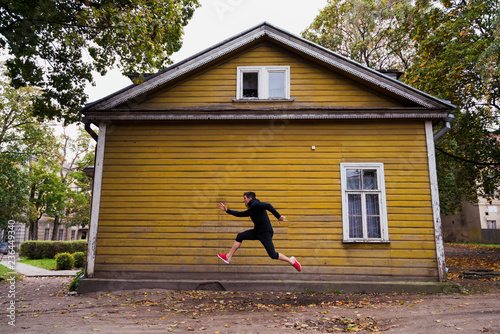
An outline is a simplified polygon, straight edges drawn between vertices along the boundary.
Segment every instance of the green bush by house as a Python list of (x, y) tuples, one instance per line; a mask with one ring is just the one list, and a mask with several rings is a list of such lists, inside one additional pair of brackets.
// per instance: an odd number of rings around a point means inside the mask
[(21, 244), (19, 253), (21, 257), (25, 257), (29, 259), (39, 259), (48, 258), (52, 259), (56, 257), (54, 256), (59, 253), (69, 253), (84, 252), (86, 245), (86, 240), (68, 241), (40, 241), (34, 240), (32, 241), (26, 241)]
[(80, 268), (83, 267), (84, 263), (84, 252), (76, 252), (73, 254), (74, 262), (74, 267)]
[(74, 265), (74, 260), (73, 256), (69, 253), (61, 253), (56, 255), (55, 260), (56, 258), (56, 270), (69, 270), (73, 269)]

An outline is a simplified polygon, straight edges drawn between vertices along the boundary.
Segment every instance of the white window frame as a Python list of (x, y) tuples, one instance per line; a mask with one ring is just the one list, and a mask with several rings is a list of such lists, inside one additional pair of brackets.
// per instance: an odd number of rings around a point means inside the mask
[[(369, 242), (378, 243), (385, 243), (389, 242), (387, 212), (385, 185), (384, 168), (383, 163), (340, 163), (341, 175), (342, 208), (343, 226), (343, 242), (350, 243), (365, 243)], [(347, 182), (346, 173), (348, 169), (360, 169), (364, 170), (368, 169), (377, 171), (377, 177), (378, 189), (374, 190), (347, 190)], [(364, 194), (362, 197), (362, 214), (363, 238), (351, 238), (349, 232), (348, 199), (348, 194), (352, 193), (357, 194)], [(381, 237), (379, 238), (368, 238), (366, 210), (364, 195), (372, 193), (379, 194), (380, 231)]]
[[(290, 66), (241, 66), (237, 68), (237, 93), (236, 100), (290, 100)], [(273, 72), (277, 72), (284, 73), (285, 96), (278, 98), (269, 98), (269, 73)], [(248, 73), (251, 72), (258, 72), (258, 97), (243, 97), (243, 73)]]

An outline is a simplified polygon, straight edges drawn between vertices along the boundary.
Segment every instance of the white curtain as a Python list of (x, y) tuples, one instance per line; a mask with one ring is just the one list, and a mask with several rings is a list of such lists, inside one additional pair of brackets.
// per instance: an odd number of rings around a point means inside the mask
[(361, 194), (348, 194), (348, 204), (349, 226), (349, 238), (362, 238), (363, 236), (362, 219)]
[(380, 221), (379, 198), (379, 194), (366, 194), (366, 204), (367, 220), (368, 238), (381, 238), (380, 225)]

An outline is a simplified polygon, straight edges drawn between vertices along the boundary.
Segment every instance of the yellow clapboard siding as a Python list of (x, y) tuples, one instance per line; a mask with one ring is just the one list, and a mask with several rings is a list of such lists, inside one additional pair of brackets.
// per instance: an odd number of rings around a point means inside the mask
[[(270, 131), (269, 133), (263, 132), (259, 141), (254, 142), (253, 147), (241, 146), (241, 141), (237, 138), (227, 138), (216, 136), (210, 137), (206, 136), (205, 140), (200, 140), (199, 137), (188, 140), (182, 140), (181, 136), (133, 136), (129, 135), (126, 139), (127, 142), (143, 141), (150, 142), (164, 142), (161, 148), (178, 147), (213, 147), (214, 142), (218, 143), (217, 149), (223, 149), (226, 147), (239, 148), (243, 151), (237, 153), (245, 153), (250, 150), (254, 150), (260, 147), (272, 144), (273, 147), (288, 147), (295, 146), (300, 148), (308, 145), (307, 143), (312, 142), (319, 148), (322, 146), (326, 147), (345, 146), (354, 148), (362, 144), (373, 146), (392, 146), (392, 141), (393, 137), (389, 137), (386, 135), (344, 135), (345, 139), (332, 137), (328, 140), (324, 137), (311, 137), (292, 135), (286, 136), (281, 133), (274, 133)], [(403, 138), (397, 138), (402, 142), (397, 147), (409, 147), (420, 146), (414, 136), (406, 136)], [(346, 139), (349, 144), (346, 146)], [(126, 146), (133, 146), (132, 143)]]
[[(217, 260), (215, 256), (206, 259), (196, 256), (203, 252), (214, 254), (210, 250), (204, 249), (199, 249), (197, 253), (186, 250), (167, 255), (151, 255), (125, 254), (121, 256), (101, 254), (100, 258), (102, 263), (111, 264), (141, 264), (145, 263), (152, 264), (188, 265), (205, 264), (215, 263)], [(408, 267), (415, 268), (431, 268), (435, 266), (435, 261), (431, 260), (419, 260), (417, 259), (405, 260), (385, 258), (373, 258), (368, 261), (364, 258), (359, 258), (351, 257), (347, 258), (314, 256), (307, 260), (307, 265), (316, 266), (350, 267), (359, 268), (377, 268), (384, 267), (389, 268), (393, 267), (400, 268)], [(265, 257), (255, 257), (256, 252), (242, 252), (241, 256), (237, 259), (240, 264), (257, 265), (264, 265), (272, 260)], [(298, 257), (303, 254), (297, 254)]]
[[(188, 198), (182, 201), (182, 199), (176, 199), (165, 200), (165, 198), (157, 198), (153, 197), (136, 200), (134, 198), (118, 197), (108, 197), (102, 199), (103, 205), (105, 201), (109, 207), (118, 208), (128, 208), (132, 209), (137, 208), (156, 208), (160, 207), (164, 209), (167, 208), (185, 208), (188, 206), (195, 206), (197, 202), (193, 202), (192, 198)], [(288, 202), (287, 204), (297, 203), (302, 205), (305, 211), (309, 208), (318, 209), (333, 209), (339, 207), (329, 201), (320, 200), (312, 201), (303, 201), (295, 200), (297, 201)], [(420, 201), (416, 200), (414, 201), (387, 201), (389, 206), (394, 207), (414, 207), (419, 208), (427, 206), (428, 201)], [(338, 197), (333, 197), (330, 199), (339, 203), (340, 196)]]
[[(322, 240), (318, 241), (304, 240), (301, 249), (294, 248), (292, 243), (282, 240), (276, 240), (275, 247), (284, 253), (292, 254), (300, 254), (305, 258), (327, 251), (333, 253), (332, 257), (337, 257), (346, 258), (351, 257), (366, 258), (367, 248), (369, 248), (370, 254), (370, 258), (375, 257), (418, 259), (435, 259), (435, 250), (431, 241), (420, 242), (416, 243), (413, 241), (393, 241), (389, 250), (387, 245), (380, 247), (373, 245), (363, 245), (367, 247), (352, 249), (345, 248), (340, 241), (336, 242)], [(234, 239), (198, 239), (194, 238), (186, 239), (158, 238), (154, 239), (136, 239), (138, 251), (148, 255), (154, 250), (163, 251), (161, 250), (174, 252), (178, 249), (197, 248), (206, 248), (223, 251), (231, 246)], [(109, 254), (113, 254), (113, 249), (115, 249), (117, 254), (121, 253), (120, 248), (123, 252), (130, 251), (130, 240), (122, 239), (103, 239), (98, 242), (99, 247), (108, 247)], [(245, 245), (238, 252), (238, 257), (247, 252), (256, 251), (262, 253), (263, 249), (258, 241), (245, 241)]]
[[(107, 167), (107, 172), (119, 172), (142, 173), (161, 172), (165, 173), (178, 172), (180, 166), (172, 164), (167, 165), (116, 165)], [(279, 170), (292, 172), (329, 172), (333, 173), (333, 167), (329, 165), (292, 165), (282, 164), (280, 165), (274, 164), (274, 169)], [(187, 165), (182, 168), (182, 170), (187, 173), (211, 173), (224, 171), (233, 173), (238, 172), (242, 168), (234, 168), (230, 167), (226, 168), (226, 165)], [(265, 164), (261, 165), (256, 165), (252, 165), (252, 170), (257, 171), (268, 171), (270, 166)], [(416, 175), (422, 171), (408, 172), (413, 175)]]
[[(306, 240), (301, 243), (301, 248), (297, 249), (293, 244), (284, 239), (275, 241), (276, 247), (288, 253), (305, 252), (304, 256), (307, 257), (309, 252), (322, 252), (326, 250), (333, 252), (335, 257), (366, 257), (366, 248), (370, 248), (370, 257), (379, 257), (404, 258), (415, 259), (435, 256), (435, 251), (432, 242), (417, 243), (402, 241), (393, 241), (390, 246), (386, 245), (378, 247), (371, 245), (362, 245), (367, 247), (351, 248), (347, 248), (339, 241), (335, 242), (324, 240)], [(137, 238), (134, 242), (138, 247), (138, 251), (148, 255), (150, 250), (154, 249), (174, 251), (179, 248), (183, 249), (188, 248), (211, 248), (223, 250), (231, 246), (231, 240), (227, 239), (205, 239), (201, 240), (193, 239), (179, 239), (169, 238), (143, 239)], [(114, 248), (117, 250), (117, 255), (120, 248), (130, 252), (130, 241), (126, 239), (100, 239), (97, 245), (108, 248), (111, 255)], [(249, 249), (253, 249), (261, 251), (262, 247), (258, 241), (245, 241), (245, 246), (239, 250), (243, 252)]]
[[(130, 234), (141, 233), (152, 235), (157, 234), (159, 237), (166, 234), (174, 234), (191, 233), (195, 234), (204, 233), (212, 233), (219, 230), (221, 226), (211, 226), (207, 224), (202, 226), (157, 226), (153, 227), (127, 226), (101, 226), (98, 230), (102, 233), (126, 233)], [(310, 237), (313, 235), (333, 236), (341, 234), (342, 230), (340, 226), (326, 228), (310, 226), (306, 229), (294, 228), (286, 228), (287, 233), (279, 224), (274, 228), (277, 240), (285, 238), (284, 234), (288, 234), (288, 237), (295, 238), (294, 234), (297, 235), (302, 235)], [(391, 235), (394, 235), (394, 241), (398, 241), (402, 240), (409, 241), (433, 241), (433, 228), (416, 228), (412, 229), (404, 228), (390, 228)], [(241, 231), (243, 227), (230, 227), (224, 226), (224, 235), (233, 233), (234, 235)]]
[[(197, 162), (197, 165), (219, 165), (222, 171), (240, 169), (247, 164), (251, 162), (254, 164), (263, 165), (285, 165), (291, 161), (283, 159), (268, 160), (264, 159), (257, 159), (254, 155), (249, 155), (248, 157), (241, 159), (213, 159), (207, 160), (185, 159), (137, 159), (133, 158), (125, 159), (121, 159), (107, 158), (110, 164), (115, 166), (119, 165), (123, 166), (134, 165), (185, 165), (193, 165), (193, 162)], [(402, 174), (409, 170), (409, 165), (413, 166), (414, 162), (417, 169), (423, 169), (419, 166), (426, 162), (426, 158), (407, 160), (405, 165), (401, 166), (401, 159), (393, 158), (385, 158), (378, 160), (389, 166), (399, 163), (399, 169), (397, 173)], [(314, 160), (316, 165), (320, 164), (333, 165), (340, 163), (340, 159), (322, 159), (316, 158)], [(373, 162), (373, 158), (366, 157), (364, 158), (344, 158), (342, 162)], [(311, 165), (311, 160), (309, 159), (293, 159), (293, 165)]]
[[(143, 198), (152, 197), (162, 197), (168, 201), (176, 201), (179, 199), (186, 199), (191, 202), (196, 194), (195, 190), (183, 189), (147, 189), (139, 186), (135, 189), (130, 188), (122, 189), (113, 188), (108, 190), (102, 190), (102, 201), (108, 198), (116, 198), (120, 196), (125, 198), (130, 197), (141, 201), (148, 200)], [(321, 201), (333, 202), (335, 197), (340, 197), (340, 188), (332, 188), (330, 189), (314, 189), (316, 190), (301, 189), (297, 191), (289, 190), (287, 193), (287, 203), (303, 203)], [(228, 194), (233, 198), (240, 197), (242, 196), (241, 191), (234, 191)]]
[[(329, 122), (291, 122), (269, 135), (259, 138), (251, 135), (269, 128), (269, 122), (226, 123), (149, 123), (145, 122), (125, 127), (115, 124), (106, 145), (111, 149), (105, 153), (96, 266), (100, 271), (114, 268), (111, 261), (118, 261), (124, 270), (138, 271), (152, 266), (170, 273), (207, 270), (203, 264), (218, 264), (215, 253), (229, 249), (237, 233), (253, 227), (249, 218), (235, 218), (217, 209), (217, 202), (223, 200), (234, 210), (243, 211), (242, 193), (253, 189), (261, 200), (271, 202), (290, 222), (280, 224), (272, 217), (276, 249), (288, 255), (300, 256), (301, 260), (325, 275), (408, 275), (412, 273), (417, 277), (437, 277), (436, 256), (425, 138), (422, 121), (405, 121), (398, 124), (392, 121), (336, 121)], [(390, 244), (342, 244), (342, 211), (340, 181), (340, 162), (384, 162), (386, 194)], [(267, 266), (278, 273), (289, 268), (271, 261), (258, 241), (246, 242), (238, 252), (238, 264), (250, 266), (249, 272), (266, 272), (258, 266)], [(136, 254), (126, 253), (131, 239), (142, 250)], [(242, 269), (218, 267), (214, 271), (223, 270), (236, 273)], [(184, 264), (176, 254), (190, 257)], [(316, 145), (317, 149), (312, 151), (310, 145)], [(154, 262), (147, 259), (155, 255)]]
[[(211, 213), (215, 209), (211, 208), (198, 208), (199, 201), (195, 200), (189, 202), (189, 206), (168, 207), (164, 205), (159, 206), (160, 202), (151, 205), (151, 207), (133, 207), (116, 203), (115, 205), (113, 201), (103, 201), (101, 214), (115, 214), (119, 213), (134, 214), (146, 213), (155, 214), (169, 214), (180, 213), (188, 215), (195, 215), (198, 213), (206, 215)], [(300, 215), (304, 216), (311, 215), (315, 215), (319, 216), (324, 215), (328, 215), (332, 213), (334, 209), (340, 209), (340, 203), (334, 203), (330, 204), (322, 204), (317, 206), (313, 205), (299, 209), (290, 208), (286, 210), (288, 216), (295, 216)], [(430, 208), (415, 206), (403, 206), (399, 207), (388, 207), (388, 215), (401, 214), (429, 214), (433, 212)], [(242, 207), (240, 211), (245, 210)], [(212, 206), (216, 203), (212, 202)]]
[[(167, 188), (164, 184), (153, 183), (155, 184), (146, 184), (132, 183), (132, 184), (116, 183), (112, 184), (108, 183), (103, 184), (103, 189), (106, 190), (126, 191), (145, 190), (156, 190), (177, 191), (175, 190), (191, 191), (191, 195), (195, 198), (200, 194), (200, 186), (195, 184), (191, 185), (187, 184), (169, 184)], [(340, 190), (340, 184), (320, 184), (316, 185), (306, 184), (291, 184), (286, 187), (292, 196), (296, 192), (316, 190), (326, 190), (331, 191)], [(231, 181), (232, 189), (225, 189), (225, 196), (231, 197), (236, 196), (242, 197), (242, 187), (248, 186), (247, 182), (240, 184)], [(277, 198), (282, 193), (276, 190), (276, 187), (272, 184), (263, 184), (259, 186), (260, 193), (265, 192), (268, 197)], [(273, 196), (276, 192), (278, 196)]]
[[(102, 207), (102, 214), (121, 214), (119, 213), (128, 214), (173, 214), (178, 213), (188, 215), (204, 214), (203, 215), (209, 214), (211, 209), (198, 209), (193, 205), (189, 208), (185, 208), (181, 207), (177, 208), (164, 208), (160, 207), (150, 208), (141, 208), (119, 207)], [(324, 209), (315, 208), (309, 209), (303, 209), (304, 214), (315, 214), (319, 216), (324, 215), (328, 216), (332, 214), (332, 208), (331, 207)], [(425, 213), (424, 209), (419, 210), (411, 208), (411, 209), (404, 208), (400, 210), (415, 213), (419, 211), (424, 211), (421, 213)], [(295, 212), (299, 213), (299, 210), (286, 210), (287, 214), (287, 215), (291, 216), (295, 214)], [(337, 206), (340, 208), (340, 204), (334, 204)], [(106, 206), (106, 203), (103, 203), (102, 206)], [(280, 210), (284, 212), (285, 210)]]
[[(159, 204), (164, 203), (193, 203), (193, 199), (192, 194), (185, 196), (169, 196), (171, 193), (155, 194), (150, 194), (143, 192), (140, 194), (134, 193), (134, 196), (129, 194), (125, 195), (121, 194), (108, 196), (104, 194), (100, 201), (107, 201), (131, 204), (145, 202), (154, 202)], [(287, 204), (295, 203), (299, 204), (318, 203), (327, 203), (331, 208), (331, 201), (340, 201), (340, 194), (334, 194), (328, 197), (323, 196), (321, 197), (315, 197), (309, 196), (306, 198), (298, 198), (288, 197)], [(230, 201), (225, 201), (229, 204), (233, 204)], [(235, 194), (235, 196), (239, 196), (242, 194)]]
[[(212, 256), (216, 250), (211, 248), (216, 248), (221, 245), (215, 245), (211, 247), (204, 245), (195, 246), (191, 243), (189, 246), (181, 243), (173, 243), (154, 247), (141, 243), (134, 251), (134, 255), (145, 256), (173, 256), (182, 255), (195, 257), (202, 253), (210, 253)], [(292, 253), (301, 258), (318, 257), (323, 257), (330, 265), (334, 264), (328, 259), (338, 259), (344, 262), (349, 261), (349, 259), (357, 259), (361, 260), (365, 259), (365, 251), (359, 250), (344, 250), (340, 248), (320, 248), (308, 247), (303, 250), (297, 250), (279, 247), (279, 250), (284, 253)], [(383, 259), (400, 263), (398, 266), (412, 265), (412, 263), (423, 263), (427, 264), (436, 262), (431, 258), (423, 260), (420, 258), (431, 257), (435, 254), (431, 251), (421, 250), (414, 250), (411, 252), (406, 252), (395, 250), (391, 251), (381, 250), (371, 250), (371, 258), (378, 259)], [(103, 243), (98, 243), (99, 250), (99, 254), (104, 255), (128, 256), (130, 253), (130, 246), (121, 246)], [(262, 254), (262, 247), (255, 242), (247, 242), (244, 247), (238, 250), (237, 258), (244, 258), (258, 254)], [(405, 261), (407, 260), (412, 260), (415, 262)]]
[[(167, 176), (173, 178), (205, 178), (222, 177), (238, 179), (243, 179), (249, 173), (243, 172), (224, 172), (225, 175), (217, 175), (221, 172), (145, 172), (104, 172), (102, 177), (111, 178), (123, 178), (127, 177), (131, 178), (135, 177), (139, 178), (144, 177), (155, 178), (159, 179)], [(259, 172), (255, 171), (252, 175), (256, 178), (277, 178), (281, 177), (302, 178), (305, 176), (312, 178), (321, 178), (332, 177), (333, 173), (327, 172), (316, 172), (306, 171), (302, 172), (284, 171), (268, 171)]]
[[(323, 123), (319, 123), (316, 121), (308, 121), (304, 120), (302, 126), (298, 126), (296, 123), (287, 121), (278, 122), (259, 128), (259, 132), (263, 129), (268, 129), (281, 134), (293, 136), (286, 131), (293, 130), (293, 134), (300, 136), (318, 136), (325, 140), (324, 136), (332, 137), (348, 135), (352, 135), (354, 131), (362, 131), (363, 134), (370, 135), (391, 136), (399, 138), (400, 135), (411, 136), (426, 136), (422, 128), (413, 123), (404, 122), (402, 123), (396, 123), (391, 120), (386, 120), (383, 124), (366, 122), (361, 120), (347, 127), (343, 125), (345, 122), (337, 123), (333, 123), (328, 126)], [(250, 130), (252, 126), (262, 126), (262, 122), (249, 121), (243, 126), (239, 123), (230, 122), (228, 127), (219, 123), (214, 123), (210, 126), (205, 126), (199, 123), (190, 126), (183, 122), (178, 122), (175, 128), (167, 128), (149, 123), (137, 122), (135, 126), (124, 125), (119, 127), (114, 127), (107, 135), (107, 142), (120, 141), (128, 141), (128, 136), (133, 135), (142, 139), (148, 143), (148, 136), (160, 136), (164, 137), (169, 136), (180, 137), (184, 136), (188, 133), (196, 133), (202, 137), (209, 135), (216, 135), (221, 137), (221, 130), (223, 130), (227, 137), (241, 140), (241, 133), (255, 134), (255, 131)], [(307, 131), (314, 126), (314, 132)], [(190, 139), (199, 141), (199, 137)], [(145, 130), (146, 127), (151, 130)], [(126, 138), (122, 137), (127, 134)]]
[[(123, 151), (123, 147), (127, 147), (128, 152), (143, 153), (185, 153), (186, 148), (180, 147), (175, 147), (162, 145), (161, 142), (149, 142), (142, 145), (131, 145), (127, 143), (118, 143), (121, 145), (108, 145), (106, 150), (110, 153), (119, 153)], [(311, 146), (301, 142), (301, 146), (292, 146), (292, 143), (288, 142), (288, 145), (275, 146), (255, 147), (245, 148), (247, 147), (237, 147), (237, 152), (241, 154), (256, 154), (264, 152), (269, 153), (289, 153), (309, 153), (311, 156)], [(339, 153), (343, 152), (350, 153), (364, 153), (373, 151), (373, 147), (369, 146), (355, 146), (347, 148), (338, 145), (316, 146), (316, 154), (321, 153)], [(235, 147), (227, 146), (222, 146), (218, 147), (206, 147), (198, 149), (192, 147), (188, 148), (194, 152), (205, 153), (235, 153)], [(378, 152), (400, 152), (404, 143), (401, 143), (401, 147), (395, 147), (384, 145), (377, 148)], [(405, 149), (411, 150), (417, 153), (425, 152), (425, 148), (423, 149), (417, 144), (412, 143)], [(420, 163), (421, 168), (425, 167), (425, 163)]]
[[(138, 189), (118, 189), (102, 190), (102, 200), (104, 201), (108, 200), (112, 201), (116, 199), (122, 199), (125, 201), (146, 201), (150, 200), (184, 202), (193, 202), (193, 197), (197, 195), (195, 191), (191, 190), (154, 190), (156, 189), (149, 190), (138, 187)], [(298, 204), (307, 203), (326, 202), (331, 203), (340, 198), (340, 187), (332, 187), (327, 190), (309, 190), (305, 189), (297, 192), (294, 194), (290, 192), (287, 195), (286, 203), (296, 203)], [(227, 203), (238, 203), (238, 205), (243, 205), (238, 199), (242, 199), (242, 195), (241, 191), (233, 191), (232, 194), (231, 199), (226, 200)], [(211, 200), (214, 201), (213, 197)]]
[[(391, 139), (395, 139), (386, 135), (346, 136), (346, 139), (350, 142), (349, 145), (341, 144), (346, 142), (337, 137), (332, 137), (328, 142), (324, 138), (308, 137), (304, 136), (300, 138), (296, 135), (288, 137), (278, 133), (271, 133), (263, 134), (259, 142), (251, 146), (241, 146), (241, 141), (237, 138), (207, 138), (203, 141), (197, 140), (184, 140), (179, 136), (141, 136), (129, 137), (125, 140), (116, 138), (114, 142), (110, 141), (108, 147), (111, 148), (117, 147), (114, 151), (126, 146), (132, 149), (136, 147), (139, 149), (147, 147), (152, 150), (159, 151), (165, 151), (169, 153), (182, 153), (182, 146), (194, 149), (200, 146), (200, 150), (209, 148), (218, 152), (224, 152), (230, 150), (239, 149), (235, 152), (244, 153), (259, 152), (264, 147), (283, 149), (279, 152), (293, 152), (302, 151), (309, 143), (313, 143), (320, 148), (330, 149), (337, 148), (336, 153), (341, 146), (358, 151), (363, 151), (367, 146), (362, 144), (365, 142), (376, 142), (369, 146), (376, 145), (389, 150), (393, 149)], [(410, 135), (405, 139), (400, 139), (399, 148), (421, 148), (418, 141)], [(211, 146), (215, 141), (220, 145), (216, 147)], [(410, 152), (417, 155), (419, 150)]]
[[(306, 224), (312, 221), (337, 222), (341, 222), (340, 214), (341, 214), (340, 208), (332, 212), (338, 214), (337, 218), (331, 215), (325, 216), (312, 215), (305, 215), (300, 212), (296, 215), (289, 215), (290, 210), (285, 208), (279, 208), (290, 221)], [(420, 214), (416, 217), (412, 217), (407, 214), (394, 214), (388, 213), (389, 226), (395, 226), (396, 223), (402, 226), (407, 226), (404, 224), (424, 224), (424, 223), (432, 225), (429, 221), (432, 222), (432, 213), (424, 214)], [(179, 221), (179, 220), (187, 222), (199, 221), (199, 216), (195, 213), (189, 214), (185, 213), (180, 216), (179, 211), (172, 214), (164, 213), (149, 213), (147, 216), (149, 221)], [(116, 213), (109, 212), (101, 214), (101, 219), (104, 221), (110, 221), (110, 224), (115, 224), (115, 221), (136, 220), (144, 220), (144, 214), (135, 212), (131, 213), (122, 213), (115, 209)], [(204, 213), (204, 219), (210, 221), (221, 220), (220, 215), (215, 213), (211, 214)], [(242, 211), (242, 208), (235, 206), (231, 206), (238, 209), (237, 211)], [(214, 205), (217, 203), (213, 202), (211, 203)], [(197, 203), (201, 203), (201, 201), (197, 201)]]
[[(289, 160), (282, 159), (291, 159), (301, 161), (307, 161), (302, 159), (313, 159), (324, 160), (344, 158), (358, 158), (360, 159), (373, 157), (373, 152), (360, 152), (350, 153), (352, 152), (332, 153), (311, 152), (303, 153), (241, 153), (236, 152), (232, 153), (222, 153), (218, 154), (221, 164), (228, 164), (228, 159), (234, 160), (251, 159), (256, 159), (261, 163), (280, 161), (282, 163)], [(199, 153), (194, 151), (190, 153), (110, 153), (106, 154), (106, 158), (115, 159), (126, 159), (130, 158), (141, 159), (168, 159), (175, 162), (175, 159), (187, 159), (187, 161), (194, 159), (213, 158), (213, 153)], [(405, 158), (409, 164), (415, 158), (425, 159), (426, 155), (422, 153), (411, 154), (403, 152), (379, 152), (379, 159), (390, 158)]]
[(290, 74), (291, 96), (296, 100), (288, 105), (292, 106), (306, 104), (349, 106), (369, 106), (392, 107), (398, 106), (398, 104), (367, 89), (341, 75), (318, 66), (283, 49), (265, 44), (261, 44), (232, 58), (225, 62), (205, 70), (201, 73), (171, 87), (167, 88), (134, 107), (138, 109), (165, 109), (173, 107), (190, 106), (232, 105), (232, 101), (236, 96), (236, 70), (238, 66), (278, 66), (283, 65), (290, 66)]
[[(163, 215), (156, 217), (152, 215), (148, 215), (148, 220), (144, 220), (140, 215), (133, 220), (134, 216), (116, 215), (111, 216), (107, 215), (100, 219), (100, 226), (115, 226), (154, 227), (158, 226), (162, 227), (169, 226), (209, 226), (213, 227), (226, 226), (234, 226), (241, 227), (245, 225), (238, 221), (234, 222), (224, 220), (223, 215), (219, 214), (215, 215), (204, 215), (203, 220), (196, 220), (196, 215), (186, 216), (183, 215), (181, 221), (177, 215)], [(313, 217), (316, 219), (311, 219), (306, 216), (291, 216), (287, 214), (288, 222), (283, 222), (278, 224), (279, 227), (292, 228), (299, 226), (324, 227), (329, 228), (337, 226), (341, 226), (341, 217)], [(397, 232), (397, 228), (404, 228), (398, 233), (403, 233), (407, 228), (415, 229), (409, 233), (423, 233), (417, 228), (433, 228), (433, 225), (426, 220), (393, 220), (389, 226), (391, 232)], [(119, 220), (119, 226), (118, 224), (115, 220)]]
[[(276, 274), (283, 274), (285, 270), (289, 273), (289, 268), (282, 264), (278, 266), (275, 262), (263, 261), (256, 265), (248, 265), (256, 261), (252, 258), (247, 261), (229, 266), (220, 263), (216, 259), (201, 265), (180, 265), (136, 264), (132, 265), (126, 264), (96, 264), (96, 272), (111, 272), (114, 278), (117, 272), (125, 272), (164, 273), (160, 276), (164, 277), (166, 272), (174, 273), (177, 278), (192, 279), (192, 272), (207, 273), (207, 266), (213, 272), (220, 273), (219, 278), (227, 277), (231, 273), (239, 273), (244, 270), (246, 274), (246, 279), (252, 279), (256, 275), (268, 277), (275, 277)], [(295, 276), (297, 281), (303, 280), (326, 281), (331, 280), (332, 275), (342, 275), (343, 279), (351, 278), (348, 280), (359, 281), (360, 276), (372, 277), (374, 280), (383, 281), (393, 277), (401, 279), (403, 278), (407, 281), (421, 281), (417, 278), (428, 278), (427, 280), (435, 279), (437, 273), (435, 268), (414, 268), (408, 267), (400, 268), (382, 267), (376, 268), (324, 266), (307, 265), (308, 270), (312, 272), (321, 272), (321, 276), (304, 272), (299, 276)]]
[[(207, 186), (207, 180), (191, 178), (179, 179), (168, 178), (166, 174), (164, 178), (144, 178), (138, 177), (129, 179), (127, 175), (117, 175), (114, 179), (108, 175), (104, 174), (107, 178), (106, 183), (113, 184), (117, 183), (122, 184), (132, 184), (137, 183), (142, 184), (155, 183), (161, 183), (165, 185), (176, 184), (192, 184), (205, 185), (205, 187), (219, 188), (221, 187), (213, 185), (211, 186)], [(227, 184), (231, 183), (234, 184), (247, 185), (245, 188), (248, 189), (248, 183), (254, 188), (262, 184), (266, 184), (270, 182), (270, 178), (250, 178), (232, 178), (229, 180), (222, 180), (221, 184)], [(272, 181), (275, 185), (282, 184), (301, 184), (305, 181), (301, 179), (288, 179), (284, 174), (283, 177), (272, 179)], [(308, 179), (306, 184), (323, 184), (324, 180), (322, 179)], [(218, 180), (221, 181), (219, 178), (223, 176), (214, 174), (210, 179), (212, 184)]]

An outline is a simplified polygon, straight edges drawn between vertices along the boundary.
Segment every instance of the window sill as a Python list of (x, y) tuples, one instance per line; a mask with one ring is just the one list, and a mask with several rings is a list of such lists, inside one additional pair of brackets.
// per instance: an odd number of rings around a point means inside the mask
[(360, 244), (367, 243), (384, 244), (389, 244), (391, 243), (390, 240), (378, 240), (360, 239), (352, 239), (348, 240), (342, 240), (342, 243), (347, 244)]
[(243, 99), (232, 99), (232, 102), (235, 103), (249, 103), (247, 102), (254, 103), (266, 103), (273, 102), (290, 103), (296, 101), (292, 98), (288, 99), (283, 99), (279, 98), (273, 99), (274, 98), (266, 99), (249, 98), (245, 98)]

